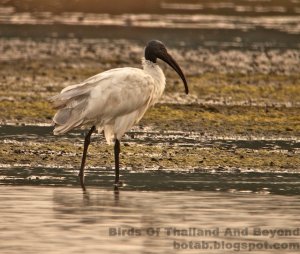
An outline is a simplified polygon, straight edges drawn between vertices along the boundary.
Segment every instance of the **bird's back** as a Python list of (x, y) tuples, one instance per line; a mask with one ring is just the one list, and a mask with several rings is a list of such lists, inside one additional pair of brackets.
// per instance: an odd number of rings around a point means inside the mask
[(136, 68), (124, 67), (126, 68), (118, 68), (103, 72), (90, 78), (79, 84), (67, 87), (58, 95), (51, 98), (54, 105), (58, 110), (53, 119), (55, 125), (54, 134), (63, 134), (76, 127), (84, 125), (96, 125), (99, 130), (104, 128), (106, 137), (108, 142), (114, 137), (111, 136), (119, 134), (121, 136), (135, 123), (141, 118), (147, 109), (153, 102), (153, 98), (157, 96), (157, 80), (150, 74), (144, 70)]

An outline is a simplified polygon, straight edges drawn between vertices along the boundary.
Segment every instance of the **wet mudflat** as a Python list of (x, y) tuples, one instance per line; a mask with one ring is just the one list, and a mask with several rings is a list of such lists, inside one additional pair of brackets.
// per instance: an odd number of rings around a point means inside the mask
[[(175, 131), (158, 132), (150, 129), (144, 130), (135, 128), (124, 137), (122, 142), (121, 167), (121, 177), (124, 182), (123, 190), (152, 191), (196, 191), (241, 192), (272, 194), (288, 194), (292, 195), (300, 193), (299, 157), (300, 143), (298, 138), (269, 139), (256, 137), (208, 137), (196, 132), (190, 133)], [(1, 145), (3, 150), (0, 177), (2, 185), (57, 186), (79, 186), (77, 175), (81, 157), (84, 132), (79, 130), (60, 137), (53, 136), (52, 132), (53, 126), (25, 126), (5, 125), (0, 127)], [(105, 140), (100, 133), (93, 137), (87, 164), (86, 177), (87, 186), (111, 189), (114, 177), (113, 162), (113, 147), (105, 144)]]
[[(8, 2), (0, 8), (0, 198), (0, 245), (1, 253), (233, 253), (274, 253), (274, 249), (279, 249), (280, 253), (299, 253), (299, 244), (300, 140), (300, 106), (299, 1), (232, 1), (180, 2), (153, 0), (153, 6), (145, 15), (144, 6), (132, 13), (116, 11), (112, 5), (103, 13), (103, 6), (89, 8), (88, 3), (55, 1), (40, 6), (40, 1), (20, 1)], [(121, 145), (121, 178), (125, 185), (116, 192), (112, 186), (114, 175), (113, 148), (105, 144), (102, 134), (93, 135), (87, 161), (86, 178), (87, 193), (79, 189), (78, 175), (85, 130), (76, 130), (60, 137), (53, 136), (51, 122), (54, 111), (47, 99), (65, 87), (82, 81), (92, 75), (111, 68), (126, 66), (139, 67), (145, 43), (154, 38), (164, 41), (185, 72), (192, 93), (185, 97), (177, 76), (165, 65), (161, 64), (167, 78), (166, 91), (159, 104), (147, 112), (142, 121), (123, 137)]]
[[(123, 168), (135, 171), (141, 171), (149, 169), (172, 170), (193, 170), (205, 172), (286, 172), (293, 173), (298, 172), (300, 163), (299, 153), (300, 145), (298, 136), (249, 136), (244, 135), (222, 136), (207, 135), (198, 132), (176, 131), (160, 131), (147, 127), (137, 126), (127, 133), (122, 140), (121, 163)], [(19, 167), (72, 168), (76, 170), (80, 164), (85, 130), (73, 131), (66, 135), (56, 137), (52, 133), (53, 126), (29, 126), (2, 125), (0, 131), (2, 152), (0, 156), (3, 167)], [(92, 142), (89, 152), (87, 167), (112, 169), (113, 161), (113, 147), (106, 144), (102, 133), (92, 135)]]

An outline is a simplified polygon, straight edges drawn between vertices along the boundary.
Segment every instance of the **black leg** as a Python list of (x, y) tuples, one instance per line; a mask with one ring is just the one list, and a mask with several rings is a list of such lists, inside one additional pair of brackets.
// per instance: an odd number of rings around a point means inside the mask
[(119, 184), (119, 162), (120, 146), (120, 142), (117, 138), (115, 141), (114, 149), (115, 161), (115, 186), (118, 186)]
[(85, 138), (84, 145), (84, 147), (82, 159), (81, 166), (79, 174), (81, 186), (83, 190), (85, 190), (84, 179), (84, 170), (86, 159), (88, 148), (88, 147), (90, 143), (90, 138), (92, 134), (95, 130), (95, 126), (93, 126), (87, 134)]

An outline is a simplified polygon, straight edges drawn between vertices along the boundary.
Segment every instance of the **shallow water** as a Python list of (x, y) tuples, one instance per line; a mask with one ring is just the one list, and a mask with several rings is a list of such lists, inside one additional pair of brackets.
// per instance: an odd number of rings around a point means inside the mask
[[(122, 169), (120, 175), (124, 185), (121, 190), (130, 191), (211, 191), (231, 193), (258, 193), (269, 194), (296, 195), (300, 194), (300, 173), (272, 173), (250, 172), (240, 172), (238, 171), (226, 172), (215, 170), (208, 172), (193, 170), (172, 170), (146, 169), (139, 171), (136, 170)], [(68, 168), (55, 168), (20, 166), (22, 167), (14, 167), (0, 168), (0, 185), (37, 186), (77, 186), (79, 189), (78, 169)], [(87, 188), (103, 188), (108, 190), (112, 189), (114, 178), (114, 170), (105, 168), (90, 168), (86, 170), (85, 184)]]
[[(91, 189), (85, 194), (78, 188), (56, 187), (2, 186), (0, 194), (1, 205), (0, 209), (1, 221), (0, 227), (1, 247), (1, 253), (178, 253), (243, 253), (249, 253), (249, 250), (255, 250), (255, 253), (274, 253), (274, 248), (280, 244), (280, 253), (296, 253), (299, 246), (293, 245), (299, 243), (299, 213), (300, 203), (299, 196), (292, 196), (239, 193), (224, 193), (208, 191), (171, 191), (150, 192), (138, 191), (122, 191), (118, 193), (104, 189)], [(268, 230), (269, 235), (261, 235), (261, 230)], [(202, 249), (194, 249), (196, 245)], [(273, 238), (270, 232), (274, 232)]]

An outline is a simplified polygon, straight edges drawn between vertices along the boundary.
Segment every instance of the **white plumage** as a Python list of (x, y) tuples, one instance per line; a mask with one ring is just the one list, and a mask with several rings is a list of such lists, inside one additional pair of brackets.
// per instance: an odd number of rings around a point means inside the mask
[(129, 67), (112, 69), (93, 76), (79, 84), (70, 86), (63, 89), (59, 95), (52, 97), (52, 101), (55, 107), (59, 109), (53, 119), (55, 125), (54, 134), (56, 135), (65, 133), (74, 128), (84, 125), (95, 125), (98, 132), (104, 130), (105, 136), (108, 143), (112, 144), (115, 139), (120, 140), (124, 133), (128, 130), (141, 119), (146, 111), (150, 106), (155, 104), (162, 95), (165, 87), (165, 77), (160, 67), (156, 64), (142, 58), (143, 69), (133, 68)]

